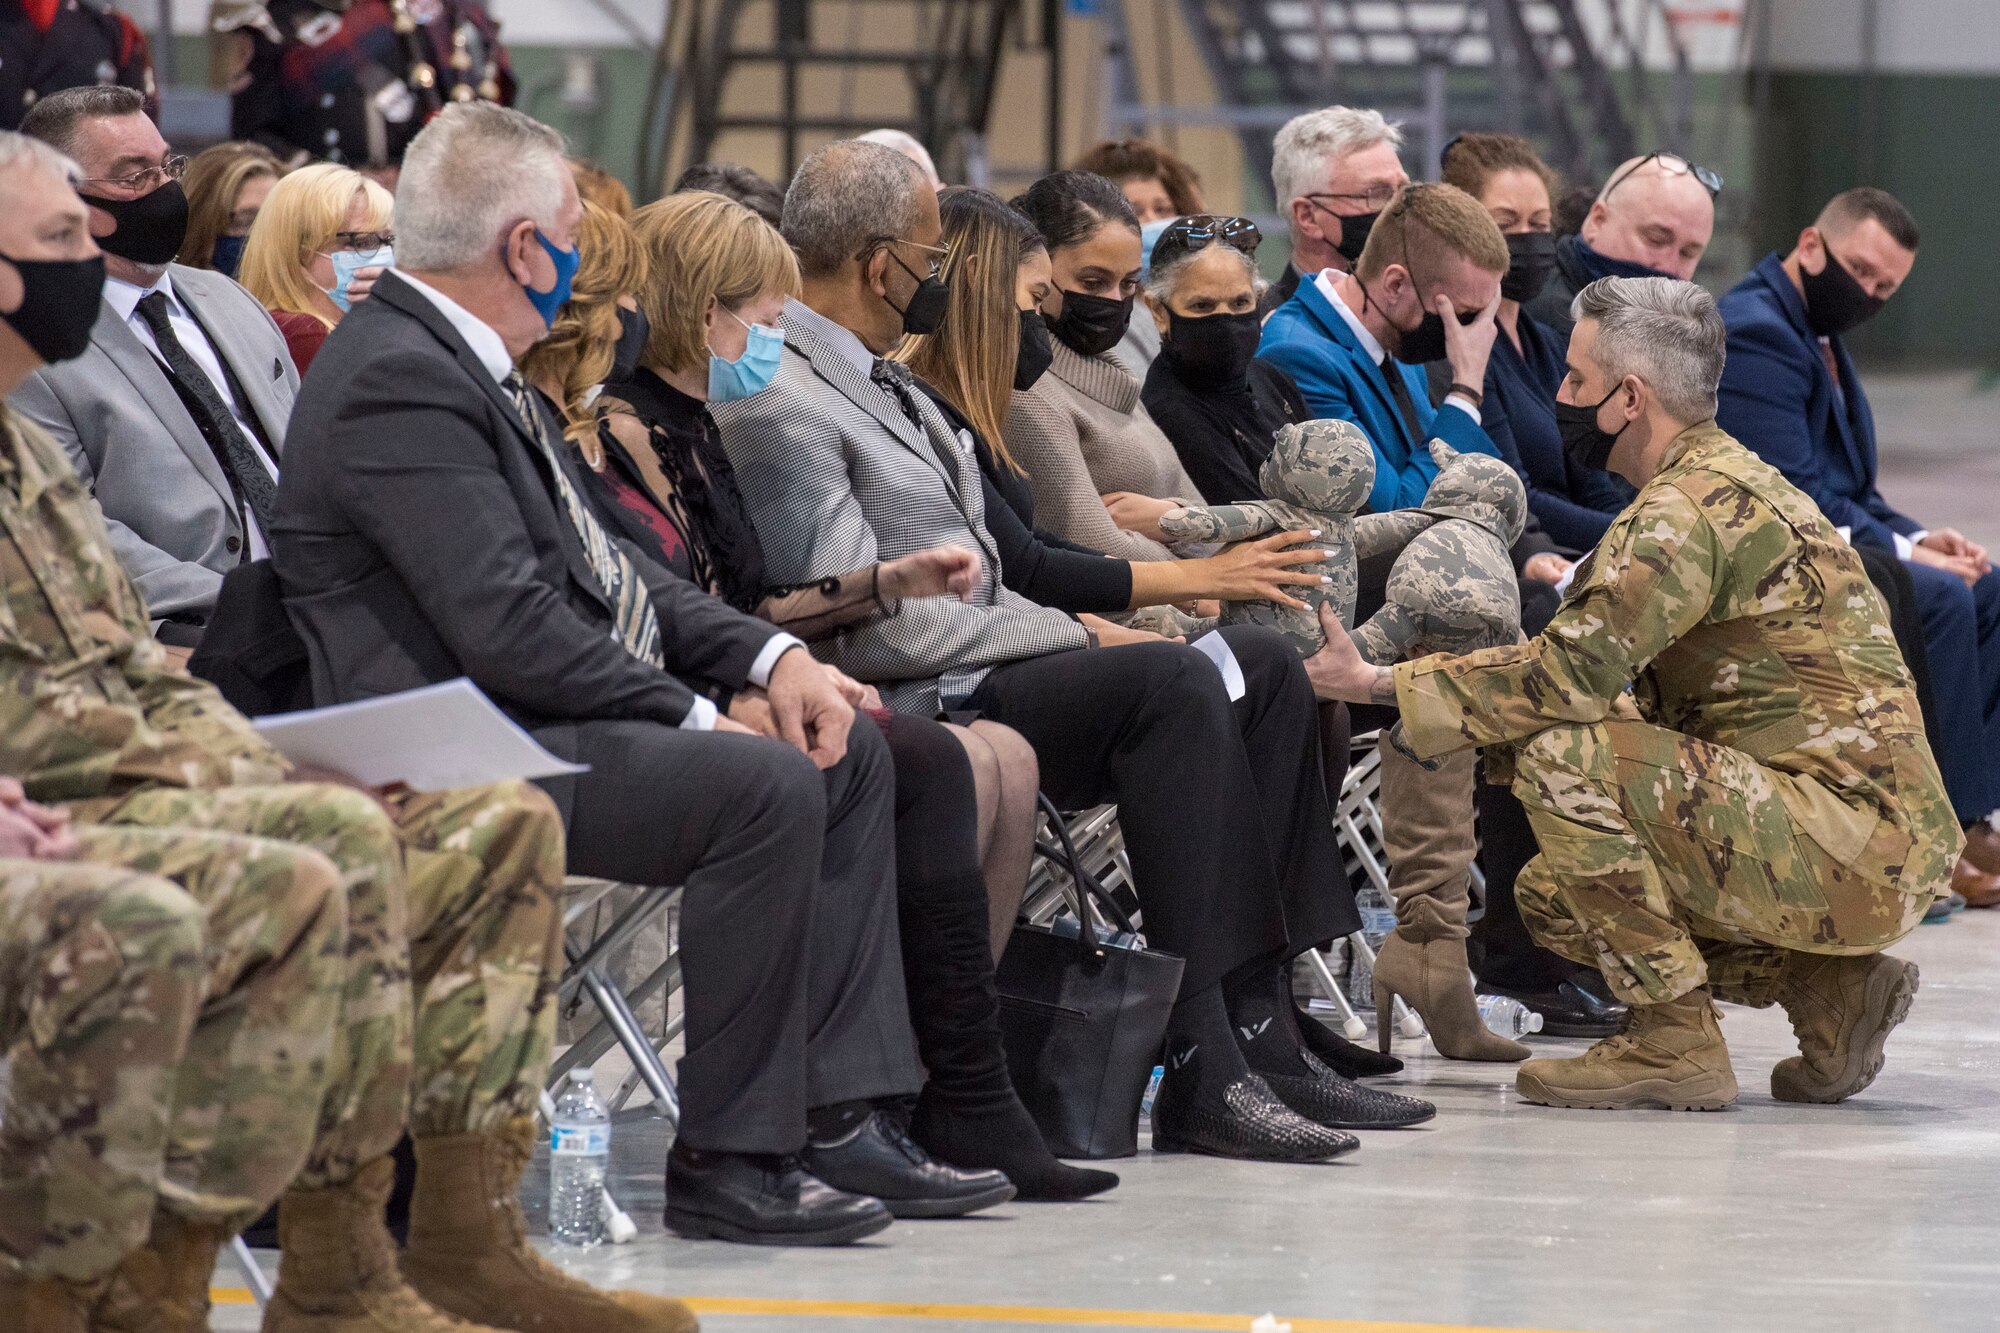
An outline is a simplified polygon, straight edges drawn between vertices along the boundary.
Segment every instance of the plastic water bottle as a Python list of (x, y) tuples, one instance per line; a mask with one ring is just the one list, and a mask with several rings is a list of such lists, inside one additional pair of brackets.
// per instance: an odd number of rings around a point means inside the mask
[(1155, 1065), (1142, 1098), (1141, 1118), (1150, 1121), (1150, 1116), (1164, 1072), (1164, 1067)]
[(567, 1086), (557, 1102), (551, 1135), (549, 1233), (554, 1244), (582, 1247), (598, 1245), (604, 1238), (600, 1207), (609, 1158), (610, 1117), (594, 1086), (593, 1072), (587, 1067), (571, 1071)]
[(1482, 1019), (1491, 1032), (1510, 1039), (1518, 1039), (1542, 1030), (1544, 1024), (1542, 1015), (1530, 1009), (1511, 997), (1486, 995), (1479, 995), (1477, 1001)]
[[(1371, 881), (1354, 897), (1361, 922), (1361, 932), (1371, 951), (1378, 950), (1396, 925), (1394, 902), (1383, 889)], [(1358, 951), (1351, 951), (1348, 975), (1349, 999), (1356, 1009), (1373, 1009), (1372, 961)]]

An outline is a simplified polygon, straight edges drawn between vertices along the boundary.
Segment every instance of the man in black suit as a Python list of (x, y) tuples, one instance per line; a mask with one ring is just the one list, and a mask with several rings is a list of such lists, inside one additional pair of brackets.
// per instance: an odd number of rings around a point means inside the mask
[(931, 1216), (970, 1211), (1012, 1196), (998, 1172), (960, 1172), (929, 1160), (877, 1106), (919, 1089), (897, 946), (890, 767), (881, 734), (842, 697), (842, 680), (768, 624), (740, 614), (610, 537), (584, 506), (560, 430), (512, 363), (546, 334), (573, 272), (580, 207), (557, 134), (518, 112), (476, 102), (448, 107), (411, 145), (398, 188), (399, 267), (338, 330), (295, 414), (272, 534), (275, 565), (323, 701), (360, 698), (467, 675), (558, 755), (591, 765), (589, 773), (548, 783), (567, 822), (571, 871), (638, 883), (686, 885), (681, 925), (688, 999), (680, 1129), (668, 1165), (668, 1223), (682, 1233), (765, 1243), (835, 1243), (879, 1231), (892, 1212)]
[(782, 314), (786, 346), (772, 387), (715, 412), (774, 579), (798, 584), (944, 542), (985, 553), (983, 576), (967, 601), (934, 600), (843, 634), (828, 647), (836, 664), (874, 683), (899, 712), (969, 708), (1019, 730), (1036, 748), (1044, 791), (1068, 809), (1117, 802), (1150, 943), (1187, 961), (1167, 1040), (1167, 1070), (1153, 1114), (1154, 1143), (1236, 1156), (1320, 1160), (1355, 1146), (1340, 1127), (1414, 1123), (1431, 1115), (1431, 1106), (1356, 1086), (1319, 1061), (1322, 1055), (1359, 1069), (1364, 1053), (1325, 1041), (1317, 1055), (1304, 1048), (1290, 990), (1290, 960), (1307, 947), (1358, 928), (1323, 790), (1313, 691), (1295, 654), (1272, 632), (1245, 625), (1220, 631), (1242, 676), (1234, 691), (1201, 651), (1154, 637), (1099, 648), (1076, 622), (1004, 587), (973, 453), (899, 363), (881, 359), (908, 332), (927, 332), (943, 301), (937, 270), (941, 226), (935, 194), (913, 164), (877, 144), (842, 141), (816, 152), (799, 170), (786, 196), (783, 232), (799, 255), (805, 290)]

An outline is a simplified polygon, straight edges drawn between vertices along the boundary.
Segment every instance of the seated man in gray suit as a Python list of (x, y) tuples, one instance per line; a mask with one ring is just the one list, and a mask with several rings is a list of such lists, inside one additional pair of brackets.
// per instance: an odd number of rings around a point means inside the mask
[(76, 160), (85, 172), (82, 197), (116, 224), (102, 240), (107, 275), (100, 313), (84, 356), (37, 371), (9, 400), (62, 444), (102, 507), (114, 549), (144, 596), (165, 642), (192, 645), (214, 604), (224, 573), (242, 561), (262, 557), (280, 455), (298, 379), (282, 337), (261, 305), (227, 276), (171, 263), (183, 240), (189, 209), (179, 179), (186, 159), (174, 155), (131, 88), (91, 85), (54, 94), (36, 105), (21, 128)]
[(775, 583), (794, 586), (941, 543), (982, 552), (982, 577), (968, 602), (934, 597), (841, 635), (827, 646), (835, 666), (877, 685), (895, 709), (927, 717), (942, 708), (973, 710), (1020, 731), (1038, 752), (1043, 790), (1067, 809), (1117, 802), (1150, 944), (1186, 961), (1167, 1036), (1167, 1068), (1153, 1112), (1153, 1146), (1250, 1158), (1321, 1161), (1357, 1146), (1343, 1127), (1405, 1125), (1430, 1117), (1431, 1105), (1360, 1087), (1333, 1071), (1298, 1026), (1288, 978), (1295, 955), (1358, 926), (1321, 779), (1315, 697), (1297, 656), (1272, 630), (1240, 625), (1220, 631), (1242, 673), (1235, 695), (1201, 651), (1159, 639), (1098, 648), (1080, 623), (1011, 591), (986, 522), (978, 462), (900, 363), (881, 359), (906, 334), (934, 330), (949, 296), (937, 275), (941, 226), (936, 194), (909, 160), (883, 146), (849, 140), (820, 149), (801, 166), (787, 194), (782, 231), (800, 257), (804, 293), (782, 313), (785, 349), (772, 387), (714, 410)]

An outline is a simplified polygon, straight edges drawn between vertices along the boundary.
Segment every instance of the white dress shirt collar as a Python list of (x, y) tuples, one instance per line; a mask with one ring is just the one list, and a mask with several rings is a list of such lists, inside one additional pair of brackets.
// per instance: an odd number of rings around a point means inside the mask
[(397, 269), (395, 276), (429, 300), (461, 336), (496, 383), (504, 382), (515, 369), (513, 361), (500, 334), (484, 321), (438, 290), (416, 279), (406, 272)]
[(156, 291), (164, 293), (171, 304), (185, 308), (173, 286), (170, 274), (163, 270), (157, 281), (150, 287), (141, 287), (123, 279), (107, 275), (102, 295), (122, 320), (129, 322), (134, 316), (137, 304), (145, 297)]
[(1339, 278), (1345, 275), (1340, 270), (1330, 268), (1320, 271), (1315, 280), (1321, 294), (1348, 325), (1363, 349), (1376, 365), (1381, 365), (1386, 355), (1386, 349), (1338, 294), (1337, 286)]
[(858, 369), (864, 375), (872, 375), (877, 358), (853, 332), (820, 314), (796, 299), (788, 299), (784, 309), (784, 319), (804, 329)]

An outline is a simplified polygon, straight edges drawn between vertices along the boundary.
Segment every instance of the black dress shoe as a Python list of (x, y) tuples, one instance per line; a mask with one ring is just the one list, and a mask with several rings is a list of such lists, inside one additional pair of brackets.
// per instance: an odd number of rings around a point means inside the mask
[(1513, 998), (1543, 1017), (1542, 1035), (1597, 1039), (1618, 1034), (1623, 1030), (1629, 1011), (1625, 1004), (1606, 994), (1598, 995), (1584, 978), (1563, 981), (1553, 990), (1520, 990), (1483, 983), (1476, 987), (1479, 994)]
[(1278, 1075), (1266, 1072), (1259, 1075), (1274, 1093), (1289, 1109), (1320, 1125), (1338, 1129), (1406, 1128), (1431, 1120), (1436, 1116), (1436, 1107), (1429, 1102), (1362, 1086), (1336, 1073), (1309, 1051), (1301, 1052), (1310, 1072), (1303, 1075)]
[(821, 1246), (847, 1244), (886, 1229), (893, 1217), (880, 1200), (834, 1189), (805, 1170), (798, 1156), (694, 1151), (676, 1145), (667, 1156), (665, 1225), (676, 1234), (690, 1238), (713, 1238), (760, 1245)]
[(1312, 1014), (1301, 1010), (1298, 1023), (1302, 1044), (1337, 1074), (1350, 1079), (1397, 1073), (1404, 1068), (1403, 1060), (1350, 1042)]
[(1233, 1080), (1220, 1093), (1225, 1110), (1212, 1109), (1181, 1093), (1173, 1080), (1163, 1080), (1152, 1108), (1152, 1145), (1154, 1152), (1194, 1152), (1229, 1158), (1305, 1163), (1325, 1161), (1355, 1150), (1361, 1144), (1353, 1135), (1312, 1122), (1288, 1108), (1254, 1072)]
[(1002, 1204), (1015, 1197), (1015, 1186), (998, 1170), (965, 1170), (932, 1159), (890, 1114), (878, 1109), (842, 1138), (830, 1143), (809, 1145), (803, 1157), (808, 1170), (836, 1188), (877, 1198), (897, 1218), (936, 1218), (960, 1216)]

